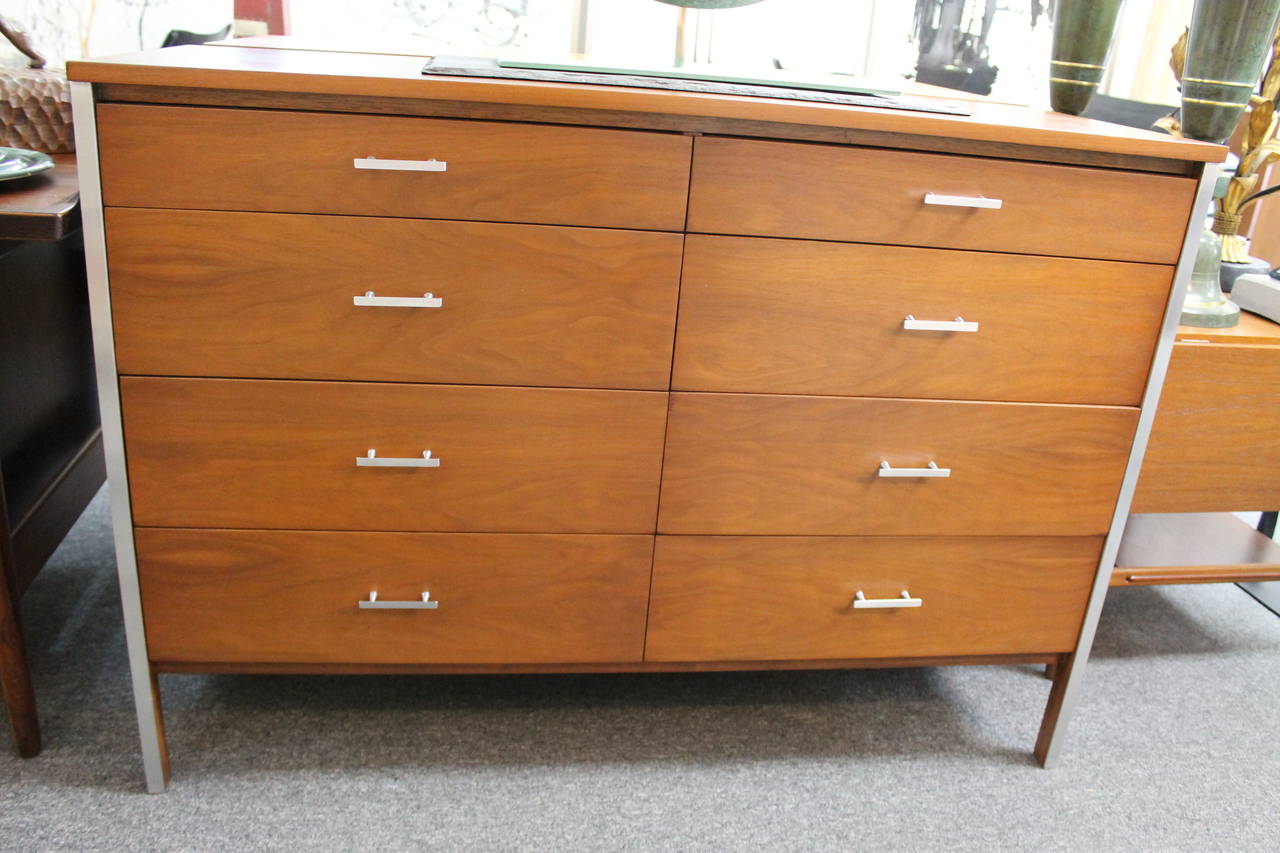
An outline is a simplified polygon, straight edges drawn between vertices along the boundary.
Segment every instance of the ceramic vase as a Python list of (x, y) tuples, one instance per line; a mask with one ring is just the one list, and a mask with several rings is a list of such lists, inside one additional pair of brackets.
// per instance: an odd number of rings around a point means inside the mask
[(1052, 108), (1056, 111), (1077, 115), (1083, 112), (1101, 81), (1123, 0), (1056, 0), (1050, 74), (1050, 98)]
[(1274, 34), (1280, 9), (1280, 0), (1196, 0), (1192, 16), (1182, 83), (1181, 127), (1185, 136), (1221, 144), (1231, 135), (1256, 86)]

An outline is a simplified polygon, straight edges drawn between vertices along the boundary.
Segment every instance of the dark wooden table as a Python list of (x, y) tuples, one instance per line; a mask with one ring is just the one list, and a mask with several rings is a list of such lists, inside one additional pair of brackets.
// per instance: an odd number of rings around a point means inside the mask
[(17, 752), (26, 758), (37, 754), (42, 746), (32, 686), (16, 607), (24, 592), (105, 479), (94, 372), (74, 155), (57, 155), (55, 169), (40, 176), (0, 183), (0, 575), (0, 681)]

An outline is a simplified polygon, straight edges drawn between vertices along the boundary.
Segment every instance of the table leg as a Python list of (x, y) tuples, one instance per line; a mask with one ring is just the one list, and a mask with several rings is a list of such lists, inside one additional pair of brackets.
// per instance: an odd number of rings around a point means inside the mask
[(1269, 538), (1275, 539), (1277, 524), (1277, 518), (1280, 513), (1274, 511), (1262, 512), (1259, 522), (1257, 526), (1257, 530)]
[(1075, 653), (1067, 653), (1059, 656), (1057, 663), (1049, 665), (1053, 672), (1053, 681), (1034, 752), (1036, 758), (1043, 766), (1046, 762), (1049, 746), (1059, 721), (1067, 686), (1076, 658)]
[(17, 602), (12, 590), (11, 580), (14, 576), (9, 538), (9, 528), (3, 492), (0, 489), (0, 683), (16, 750), (24, 758), (33, 757), (41, 751), (41, 739), (34, 697), (17, 610)]

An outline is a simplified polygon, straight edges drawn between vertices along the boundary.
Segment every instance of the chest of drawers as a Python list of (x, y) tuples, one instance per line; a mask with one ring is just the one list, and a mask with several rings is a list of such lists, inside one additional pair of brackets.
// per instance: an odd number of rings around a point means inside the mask
[(1016, 110), (964, 117), (576, 86), (416, 79), (415, 59), (219, 46), (75, 65), (98, 348), (122, 584), (149, 786), (167, 780), (155, 679), (160, 672), (371, 672), (628, 671), (1040, 662), (1058, 668), (1037, 754), (1052, 763), (1091, 637), (1118, 522), (1126, 512), (1170, 341), (1169, 299), (1186, 267), (1184, 237), (1219, 149)]

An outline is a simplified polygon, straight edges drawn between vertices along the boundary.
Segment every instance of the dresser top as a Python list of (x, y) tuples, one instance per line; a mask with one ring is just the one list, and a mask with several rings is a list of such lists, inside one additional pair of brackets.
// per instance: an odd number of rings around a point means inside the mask
[(616, 112), (762, 122), (966, 140), (982, 143), (1041, 147), (1194, 162), (1221, 162), (1226, 155), (1223, 147), (1084, 118), (970, 98), (962, 93), (937, 101), (960, 100), (971, 115), (963, 116), (775, 99), (606, 86), (452, 77), (423, 77), (424, 55), (318, 50), (294, 39), (256, 39), (246, 46), (232, 42), (180, 47), (67, 63), (70, 80), (103, 84), (377, 98), (390, 98)]

